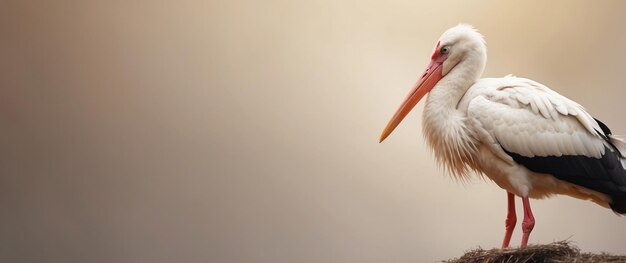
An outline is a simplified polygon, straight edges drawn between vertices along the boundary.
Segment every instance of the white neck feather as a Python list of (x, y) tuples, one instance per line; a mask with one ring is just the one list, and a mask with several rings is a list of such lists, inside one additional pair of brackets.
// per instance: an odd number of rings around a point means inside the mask
[(430, 147), (434, 151), (437, 162), (453, 175), (458, 178), (465, 179), (471, 170), (475, 170), (476, 166), (472, 157), (477, 150), (475, 137), (467, 127), (466, 113), (457, 109), (457, 105), (466, 92), (481, 76), (486, 62), (486, 57), (484, 52), (469, 53), (466, 58), (462, 60), (443, 78), (438, 82), (428, 95), (423, 113), (423, 133)]

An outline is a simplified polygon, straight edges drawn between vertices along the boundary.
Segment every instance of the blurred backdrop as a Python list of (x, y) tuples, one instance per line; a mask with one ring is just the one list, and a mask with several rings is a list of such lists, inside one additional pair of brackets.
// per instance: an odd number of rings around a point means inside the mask
[[(0, 0), (0, 262), (429, 262), (460, 256), (467, 248), (499, 246), (503, 236), (506, 194), (493, 183), (479, 179), (461, 185), (438, 169), (423, 141), (420, 125), (422, 102), (386, 141), (378, 144), (380, 132), (426, 64), (441, 32), (461, 22), (473, 24), (485, 35), (490, 55), (485, 76), (515, 75), (532, 78), (583, 104), (593, 115), (607, 123), (616, 134), (625, 134), (626, 60), (626, 3), (622, 1), (426, 1), (404, 0), (378, 1), (210, 1), (56, 1)], [(586, 251), (604, 251), (626, 254), (626, 219), (592, 203), (565, 197), (533, 202), (537, 223), (530, 241), (534, 244), (569, 239)], [(519, 226), (512, 240), (519, 245)]]

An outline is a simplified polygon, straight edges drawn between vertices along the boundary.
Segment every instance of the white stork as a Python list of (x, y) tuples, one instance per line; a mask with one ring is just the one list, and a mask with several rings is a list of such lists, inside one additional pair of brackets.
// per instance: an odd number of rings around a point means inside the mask
[(535, 222), (528, 198), (540, 199), (559, 194), (592, 201), (619, 214), (626, 214), (626, 158), (621, 154), (626, 152), (626, 142), (614, 136), (606, 125), (591, 116), (582, 106), (533, 80), (511, 76), (480, 79), (487, 61), (485, 42), (481, 34), (470, 25), (459, 25), (447, 30), (440, 38), (432, 55), (430, 63), (391, 119), (381, 135), (380, 143), (387, 137), (424, 95), (428, 93), (422, 119), (423, 133), (437, 160), (456, 177), (465, 178), (473, 171), (486, 176), (507, 191), (508, 205), (502, 248), (508, 248), (516, 220), (514, 195), (521, 196), (524, 210), (521, 247), (525, 247)]

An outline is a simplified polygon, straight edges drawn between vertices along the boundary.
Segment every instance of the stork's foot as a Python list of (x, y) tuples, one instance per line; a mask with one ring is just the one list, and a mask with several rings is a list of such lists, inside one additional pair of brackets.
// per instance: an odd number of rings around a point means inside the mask
[(525, 248), (527, 245), (530, 234), (533, 229), (535, 224), (535, 220), (531, 209), (528, 197), (523, 197), (524, 217), (522, 224), (522, 237), (521, 248)]
[(515, 197), (513, 193), (507, 192), (507, 215), (505, 221), (505, 235), (502, 244), (502, 249), (505, 249), (509, 247), (510, 240), (517, 221), (515, 207)]

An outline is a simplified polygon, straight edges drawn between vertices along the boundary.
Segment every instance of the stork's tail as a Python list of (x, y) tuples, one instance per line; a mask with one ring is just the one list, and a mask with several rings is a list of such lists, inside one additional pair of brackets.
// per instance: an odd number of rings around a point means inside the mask
[[(618, 136), (612, 135), (608, 135), (611, 143), (619, 152), (620, 161), (622, 166), (622, 169), (626, 170), (626, 141)], [(612, 210), (617, 213), (624, 215), (626, 215), (626, 188), (620, 190), (623, 190), (623, 195), (612, 196), (612, 201), (610, 205)]]
[(619, 152), (620, 159), (622, 166), (622, 168), (626, 170), (626, 141), (622, 138), (615, 135), (609, 134), (608, 137), (611, 143)]
[(626, 215), (626, 141), (618, 136), (612, 134), (611, 130), (603, 123), (597, 119), (594, 118), (604, 134), (605, 141), (610, 149), (614, 150), (621, 165), (621, 172), (617, 166), (616, 178), (613, 178), (616, 189), (612, 191), (610, 206), (613, 211), (622, 215)]

